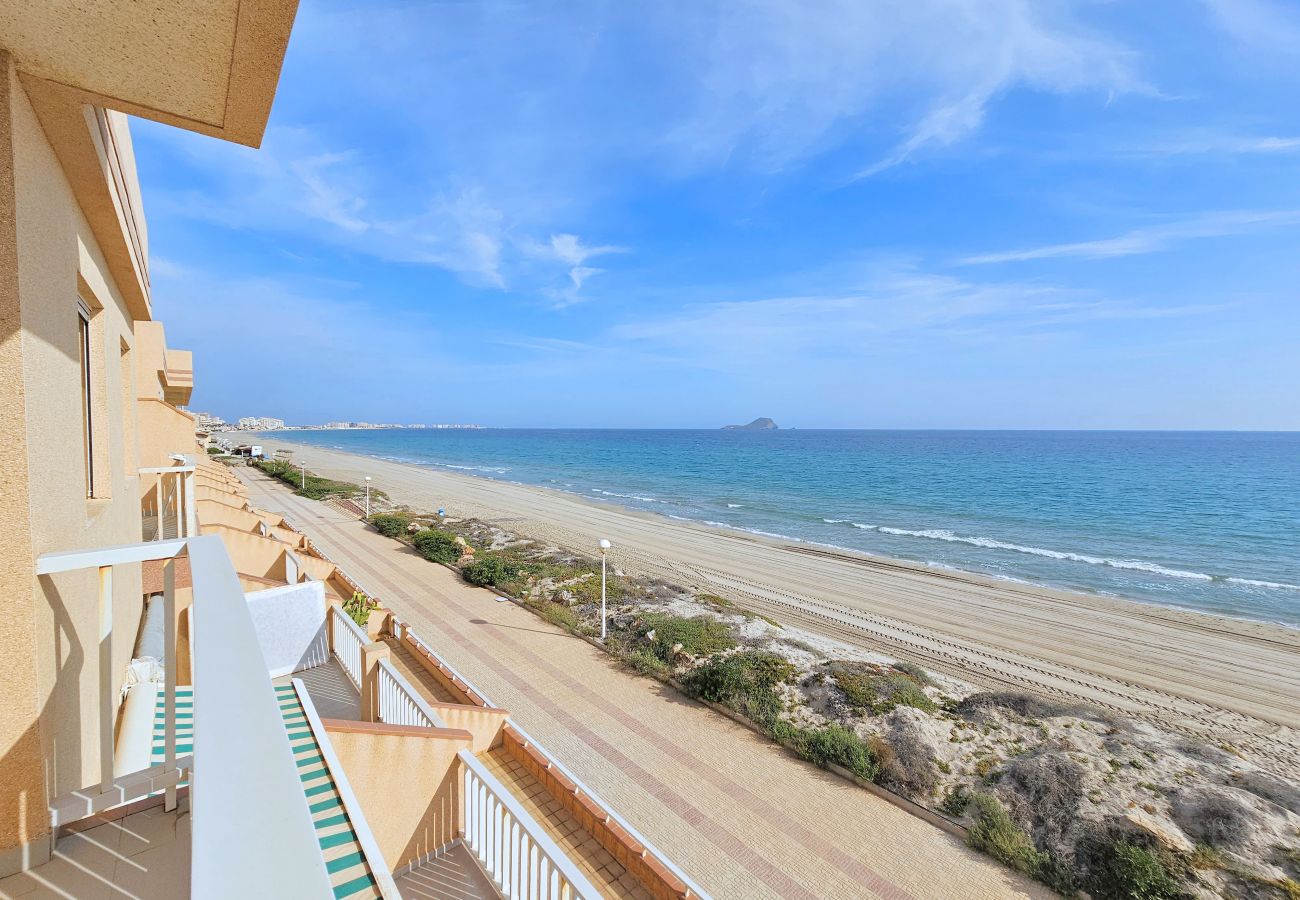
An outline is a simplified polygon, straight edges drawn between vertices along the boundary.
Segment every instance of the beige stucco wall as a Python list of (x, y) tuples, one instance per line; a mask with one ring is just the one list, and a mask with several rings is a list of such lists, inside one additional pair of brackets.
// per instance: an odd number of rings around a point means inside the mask
[(457, 837), (460, 828), (459, 763), (456, 755), (471, 744), (467, 733), (441, 729), (421, 729), (325, 721), (327, 734), (369, 827), (391, 871), (436, 850)]
[(139, 463), (141, 467), (159, 467), (173, 465), (172, 454), (192, 455), (198, 452), (195, 434), (195, 421), (192, 415), (175, 407), (160, 399), (140, 398), (137, 403), (139, 427)]
[(220, 536), (237, 572), (271, 579), (281, 582), (287, 582), (285, 564), (287, 547), (274, 539), (234, 529), (221, 524), (210, 523), (200, 520), (200, 534)]
[(477, 754), (501, 745), (503, 741), (503, 730), (509, 714), (508, 710), (497, 708), (458, 704), (430, 703), (430, 707), (443, 721), (450, 728), (468, 731), (473, 737), (472, 751)]
[(202, 525), (222, 525), (234, 530), (252, 533), (258, 533), (263, 525), (262, 519), (254, 513), (218, 503), (205, 502), (198, 505), (197, 514)]
[[(99, 781), (97, 576), (93, 571), (40, 579), (33, 574), (35, 557), (45, 552), (122, 544), (140, 540), (140, 516), (133, 460), (134, 404), (133, 324), (66, 178), (17, 79), (6, 64), (0, 86), (4, 96), (0, 142), (13, 176), (12, 196), (0, 188), (0, 252), (17, 258), (2, 266), (0, 361), (5, 517), (0, 546), (0, 571), (6, 572), (6, 614), (0, 624), (0, 786), (0, 873), (14, 867), (11, 850), (49, 832), (46, 805), (49, 798)], [(84, 471), (77, 314), (78, 295), (92, 308), (93, 394), (95, 401), (95, 499), (87, 500)], [(113, 671), (119, 681), (130, 656), (141, 611), (140, 578), (128, 566), (115, 571)]]

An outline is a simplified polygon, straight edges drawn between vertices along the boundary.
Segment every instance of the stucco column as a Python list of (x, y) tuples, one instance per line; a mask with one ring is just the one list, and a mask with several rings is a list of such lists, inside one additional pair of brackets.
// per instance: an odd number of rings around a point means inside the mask
[(32, 566), (35, 553), (32, 539), (27, 435), (28, 431), (19, 279), (14, 142), (15, 93), (21, 92), (10, 54), (0, 51), (0, 383), (6, 387), (0, 394), (0, 457), (0, 519), (5, 525), (0, 541), (0, 583), (5, 584), (5, 613), (0, 624), (0, 786), (0, 877), (42, 862), (49, 857), (50, 830), (40, 728), (37, 664), (37, 581)]
[(379, 722), (378, 669), (378, 664), (381, 659), (386, 660), (389, 656), (389, 648), (384, 642), (372, 642), (361, 647), (361, 721), (372, 722)]

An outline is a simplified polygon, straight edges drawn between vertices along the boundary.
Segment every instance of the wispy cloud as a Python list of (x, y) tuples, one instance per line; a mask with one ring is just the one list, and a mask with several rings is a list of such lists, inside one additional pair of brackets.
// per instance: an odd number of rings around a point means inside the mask
[[(624, 250), (614, 245), (588, 245), (576, 234), (556, 233), (545, 244), (527, 236), (529, 217), (477, 185), (426, 182), (419, 168), (393, 179), (385, 166), (354, 149), (333, 150), (302, 128), (272, 128), (260, 151), (228, 150), (187, 135), (171, 137), (213, 180), (201, 195), (192, 188), (155, 190), (150, 199), (172, 214), (255, 232), (300, 235), (387, 261), (436, 266), (459, 275), (473, 285), (551, 295), (557, 267), (569, 286), (558, 293), (574, 303), (584, 282), (601, 270), (585, 265), (586, 260)], [(222, 166), (210, 165), (214, 156), (224, 161)], [(553, 264), (538, 271), (537, 261)]]
[(1153, 142), (1129, 151), (1127, 155), (1149, 156), (1216, 155), (1236, 156), (1240, 155), (1300, 153), (1300, 136), (1281, 136), (1199, 133)]
[(627, 252), (627, 248), (613, 245), (586, 245), (577, 234), (559, 233), (550, 235), (550, 242), (544, 243), (526, 239), (519, 243), (525, 253), (535, 259), (557, 261), (568, 266), (568, 284), (561, 287), (550, 286), (542, 289), (557, 307), (565, 307), (582, 301), (581, 290), (588, 279), (605, 270), (586, 265), (587, 261), (602, 256)]
[(1282, 57), (1295, 65), (1295, 47), (1300, 44), (1300, 16), (1294, 5), (1277, 3), (1272, 0), (1200, 0), (1220, 27), (1247, 49), (1256, 52), (1262, 51)]
[(921, 110), (903, 139), (891, 151), (858, 172), (856, 178), (866, 178), (907, 161), (924, 148), (949, 146), (974, 134), (983, 124), (988, 106), (997, 96), (1019, 87), (1055, 94), (1091, 91), (1108, 99), (1122, 93), (1153, 91), (1135, 70), (1135, 54), (1111, 37), (1088, 30), (1071, 18), (1066, 6), (1060, 4), (986, 3), (940, 3), (924, 11), (925, 21), (918, 23), (918, 47), (907, 48), (920, 53), (914, 62), (934, 66), (935, 76), (928, 97), (921, 94)]
[(974, 341), (1008, 341), (1018, 336), (1059, 335), (1062, 331), (1113, 322), (1179, 318), (1206, 314), (1225, 308), (1217, 304), (1122, 301), (1082, 291), (1029, 282), (981, 282), (907, 268), (881, 270), (840, 292), (694, 304), (669, 314), (620, 324), (611, 330), (610, 338), (644, 350), (677, 354), (683, 362), (706, 368), (746, 370), (784, 360), (868, 359), (876, 352), (914, 343), (933, 355), (936, 346)]
[(727, 167), (769, 173), (792, 168), (832, 148), (850, 147), (862, 158), (903, 161), (927, 146), (951, 144), (976, 133), (996, 96), (1017, 89), (1055, 93), (1091, 92), (1100, 99), (1144, 88), (1134, 53), (1112, 33), (1085, 25), (1086, 2), (1004, 0), (675, 0), (638, 4), (581, 0), (559, 5), (486, 0), (475, 4), (383, 5), (356, 10), (325, 6), (299, 26), (319, 65), (337, 67), (362, 52), (354, 71), (369, 72), (373, 46), (386, 48), (383, 71), (355, 81), (356, 96), (340, 102), (404, 112), (416, 103), (441, 155), (454, 169), (511, 189), (545, 184), (551, 198), (567, 203), (598, 189), (601, 175), (621, 164), (649, 165), (658, 174), (690, 176)]
[(958, 265), (981, 265), (1072, 257), (1076, 258), (1099, 259), (1130, 256), (1160, 252), (1185, 241), (1229, 236), (1269, 227), (1292, 226), (1300, 223), (1300, 210), (1264, 211), (1243, 210), (1208, 213), (1193, 218), (1132, 230), (1118, 236), (1086, 241), (1052, 244), (1029, 248), (975, 255), (956, 260)]

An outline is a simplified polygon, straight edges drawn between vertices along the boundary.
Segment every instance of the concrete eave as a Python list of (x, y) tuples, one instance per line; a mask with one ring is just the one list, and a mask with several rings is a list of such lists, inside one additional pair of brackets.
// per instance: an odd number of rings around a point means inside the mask
[(0, 45), (12, 53), (20, 73), (56, 86), (73, 102), (112, 109), (249, 146), (261, 145), (299, 0), (212, 0), (198, 5), (180, 0), (97, 0), (93, 3), (73, 3), (59, 13), (31, 0), (0, 0)]

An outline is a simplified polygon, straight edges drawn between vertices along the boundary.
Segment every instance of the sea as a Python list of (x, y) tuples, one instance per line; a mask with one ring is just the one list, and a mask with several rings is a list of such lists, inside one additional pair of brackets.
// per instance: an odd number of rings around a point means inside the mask
[(999, 578), (1300, 627), (1300, 432), (964, 431), (814, 430), (738, 431), (718, 430), (390, 429), (298, 432), (282, 435), (295, 441), (471, 475), (545, 487), (682, 520), (930, 564)]

